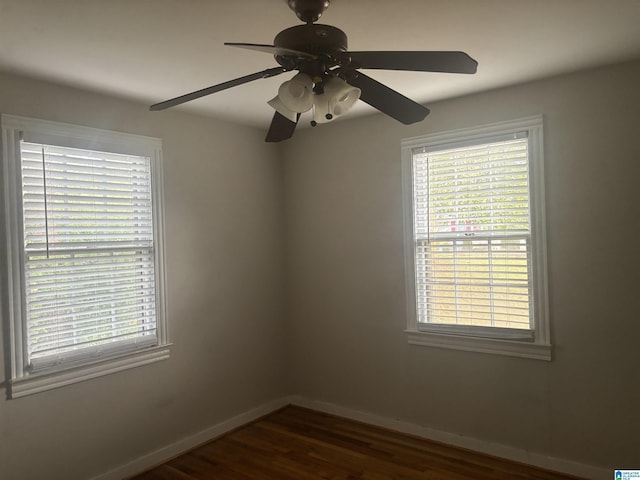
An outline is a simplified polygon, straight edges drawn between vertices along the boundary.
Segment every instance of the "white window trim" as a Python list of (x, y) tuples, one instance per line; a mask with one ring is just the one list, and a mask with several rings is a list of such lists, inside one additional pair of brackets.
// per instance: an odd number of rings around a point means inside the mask
[[(7, 252), (3, 252), (7, 273), (3, 280), (3, 304), (2, 316), (7, 325), (9, 351), (6, 359), (11, 368), (8, 383), (8, 398), (16, 398), (170, 358), (169, 349), (168, 327), (166, 314), (165, 275), (163, 180), (162, 163), (162, 144), (161, 139), (4, 114), (1, 117), (3, 156), (2, 169), (3, 173), (4, 233)], [(156, 317), (158, 345), (133, 352), (116, 353), (107, 357), (95, 357), (90, 360), (64, 368), (29, 374), (24, 346), (23, 298), (22, 291), (24, 272), (23, 254), (21, 249), (22, 223), (20, 217), (20, 139), (23, 134), (42, 143), (61, 144), (67, 146), (151, 157), (152, 200), (154, 212), (154, 224), (156, 283)]]
[[(403, 191), (405, 279), (407, 315), (407, 326), (406, 331), (409, 344), (431, 347), (438, 347), (543, 360), (551, 360), (551, 350), (548, 303), (546, 235), (544, 169), (543, 116), (539, 115), (517, 120), (405, 139), (401, 141)], [(455, 331), (444, 329), (440, 326), (418, 325), (416, 306), (413, 209), (413, 149), (427, 145), (433, 145), (480, 140), (490, 136), (517, 132), (523, 130), (529, 131), (530, 180), (532, 231), (532, 267), (534, 300), (533, 341), (510, 340), (506, 338), (478, 336), (484, 333), (480, 328), (477, 335), (461, 329)]]

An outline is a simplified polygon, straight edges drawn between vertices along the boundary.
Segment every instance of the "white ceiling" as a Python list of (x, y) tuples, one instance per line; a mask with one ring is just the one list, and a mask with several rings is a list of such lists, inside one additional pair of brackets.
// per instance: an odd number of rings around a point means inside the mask
[[(269, 54), (222, 46), (224, 42), (270, 43), (280, 30), (301, 23), (283, 0), (0, 0), (0, 70), (18, 73), (134, 99), (151, 104), (277, 65)], [(437, 100), (599, 65), (640, 58), (640, 0), (334, 0), (319, 22), (339, 27), (348, 34), (350, 50), (463, 50), (480, 62), (477, 75), (371, 71), (367, 74), (425, 105)], [(278, 87), (291, 73), (233, 88), (176, 108), (266, 128), (274, 111), (265, 103), (276, 94)], [(375, 111), (361, 102), (350, 116)]]

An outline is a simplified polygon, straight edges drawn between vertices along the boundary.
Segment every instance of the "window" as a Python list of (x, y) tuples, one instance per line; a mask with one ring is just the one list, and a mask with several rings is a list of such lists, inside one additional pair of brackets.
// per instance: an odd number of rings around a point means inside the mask
[(405, 140), (402, 144), (406, 231), (405, 235), (408, 305), (408, 331), (410, 343), (544, 359), (550, 359), (546, 280), (542, 129), (542, 117), (535, 117), (491, 126)]
[(164, 272), (163, 263), (161, 143), (158, 139), (3, 115), (3, 168), (8, 276), (4, 293), (8, 301), (4, 312), (9, 322), (11, 365), (10, 396), (16, 397), (167, 358), (169, 354), (164, 304)]

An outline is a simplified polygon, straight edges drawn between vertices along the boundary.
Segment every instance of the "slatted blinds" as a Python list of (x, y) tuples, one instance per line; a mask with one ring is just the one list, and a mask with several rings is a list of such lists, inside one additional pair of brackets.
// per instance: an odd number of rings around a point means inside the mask
[(91, 355), (101, 355), (111, 349), (139, 348), (143, 344), (156, 344), (156, 326), (151, 177), (150, 158), (23, 142), (21, 146), (24, 250), (28, 354), (32, 369), (68, 362)]
[(512, 329), (530, 329), (532, 324), (531, 227), (530, 223), (528, 140), (525, 133), (490, 139), (480, 144), (463, 144), (426, 149), (418, 148), (413, 151), (415, 256), (418, 321), (424, 323), (492, 327)]

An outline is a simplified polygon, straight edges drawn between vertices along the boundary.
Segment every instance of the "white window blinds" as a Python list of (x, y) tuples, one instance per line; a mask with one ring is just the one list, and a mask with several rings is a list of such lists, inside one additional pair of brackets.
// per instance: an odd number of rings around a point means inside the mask
[(150, 158), (25, 142), (21, 142), (21, 149), (24, 255), (24, 279), (26, 294), (26, 344), (31, 370), (99, 355), (157, 344), (155, 301), (154, 244)]
[(417, 316), (420, 323), (482, 327), (492, 327), (497, 331), (504, 329), (506, 337), (511, 329), (530, 330), (532, 326), (531, 233), (529, 199), (529, 170), (527, 133), (523, 132), (474, 142), (413, 149), (413, 187)]

